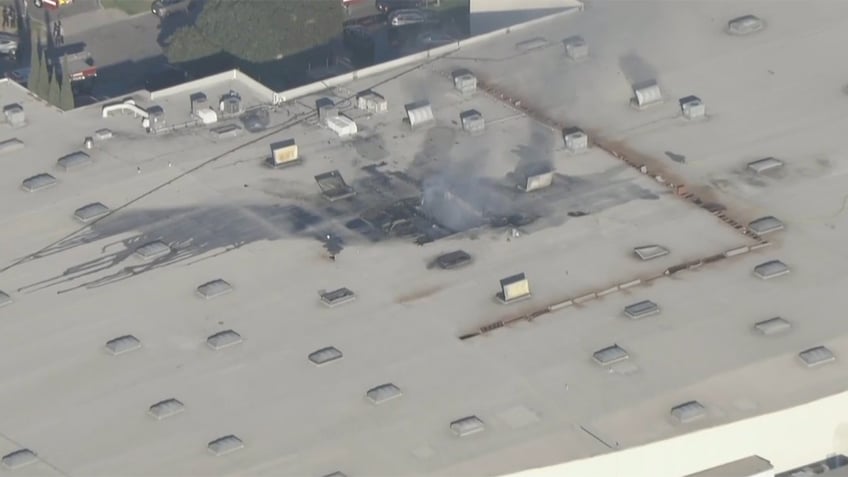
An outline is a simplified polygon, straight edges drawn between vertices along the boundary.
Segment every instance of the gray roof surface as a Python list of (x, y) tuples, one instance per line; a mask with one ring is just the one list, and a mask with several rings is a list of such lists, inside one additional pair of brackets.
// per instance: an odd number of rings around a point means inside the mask
[[(821, 344), (840, 357), (848, 348), (848, 324), (826, 310), (845, 308), (845, 228), (841, 221), (846, 181), (844, 91), (848, 65), (814, 53), (841, 48), (848, 31), (848, 4), (840, 2), (656, 2), (594, 2), (585, 11), (468, 46), (448, 58), (355, 81), (271, 110), (269, 130), (220, 139), (201, 126), (149, 137), (132, 116), (101, 117), (99, 104), (60, 115), (10, 82), (0, 82), (0, 98), (24, 105), (28, 125), (14, 129), (0, 123), (0, 140), (19, 138), (27, 147), (3, 154), (0, 178), (0, 287), (15, 299), (0, 311), (0, 450), (4, 455), (26, 445), (40, 458), (25, 470), (42, 475), (322, 475), (339, 468), (349, 475), (495, 475), (610, 452), (610, 441), (625, 448), (784, 408), (842, 390), (848, 369), (841, 359), (811, 371), (798, 363), (798, 352)], [(480, 204), (497, 217), (514, 213), (539, 216), (530, 224), (478, 227), (418, 247), (410, 237), (374, 240), (346, 226), (361, 213), (420, 193), (424, 201), (441, 224), (456, 228), (483, 220)], [(581, 127), (597, 145), (578, 155), (565, 150), (561, 133), (484, 93), (465, 98), (453, 88), (449, 72), (463, 66), (537, 114)], [(353, 94), (371, 87), (388, 100), (388, 112), (371, 116), (339, 106), (356, 120), (361, 133), (344, 141), (311, 119), (316, 98)], [(769, 237), (770, 247), (711, 263), (704, 258), (760, 242), (726, 224), (721, 214), (742, 224), (772, 214), (788, 226)], [(557, 173), (548, 189), (521, 193), (509, 182), (526, 164), (551, 162)], [(506, 307), (492, 299), (501, 278), (520, 272), (532, 282), (533, 297)], [(614, 149), (710, 202), (715, 214), (672, 194), (667, 186), (602, 150)], [(115, 134), (86, 151), (92, 163), (71, 173), (56, 169), (56, 159), (79, 150), (85, 137), (106, 126)], [(270, 143), (295, 137), (303, 164), (279, 170), (262, 167)], [(151, 99), (135, 94), (139, 106), (162, 105), (169, 125), (188, 120), (189, 92)], [(339, 170), (357, 196), (330, 204), (321, 195), (313, 176)], [(639, 112), (630, 107), (631, 83), (657, 78), (667, 101)], [(534, 319), (501, 324), (484, 339), (457, 339), (492, 322), (520, 317), (580, 295), (591, 298)], [(430, 102), (436, 124), (411, 131), (402, 123), (404, 103)], [(634, 358), (607, 372), (590, 357), (612, 343), (621, 343)], [(181, 417), (157, 423), (143, 411), (168, 396), (188, 404)], [(668, 418), (671, 407), (693, 400), (706, 404), (708, 415), (683, 427)], [(234, 79), (199, 86), (211, 99), (236, 88), (249, 108), (263, 100)], [(766, 29), (749, 36), (729, 36), (726, 21), (750, 13), (764, 19)], [(459, 248), (474, 257), (473, 264), (449, 272), (427, 268), (439, 255)], [(791, 332), (767, 339), (751, 331), (752, 323), (780, 315), (794, 324)], [(364, 391), (388, 382), (400, 383), (404, 397), (376, 407), (363, 397)], [(683, 121), (676, 99), (695, 93), (709, 108), (704, 121)], [(116, 358), (103, 351), (105, 341), (130, 333), (143, 339), (144, 347)], [(237, 347), (210, 353), (205, 338), (232, 327), (247, 339)], [(239, 288), (206, 303), (191, 292), (217, 276)], [(775, 280), (758, 280), (750, 270), (772, 258), (792, 265), (792, 273)], [(323, 307), (317, 293), (342, 286), (356, 291), (356, 300), (338, 308)], [(72, 218), (76, 207), (101, 200), (113, 212), (83, 226)], [(661, 305), (662, 313), (641, 321), (625, 318), (623, 307), (648, 299)], [(473, 136), (460, 131), (459, 112), (475, 108), (486, 118), (486, 130)], [(591, 51), (582, 62), (566, 61), (562, 38), (583, 35)], [(485, 431), (458, 439), (450, 423), (472, 414), (485, 423)], [(213, 457), (207, 443), (234, 434), (246, 444), (239, 452)], [(33, 195), (20, 190), (22, 180), (47, 170), (59, 181)], [(747, 163), (777, 154), (786, 165), (774, 174), (751, 175)], [(344, 359), (319, 367), (305, 357), (330, 345), (344, 351)], [(159, 239), (174, 251), (147, 261), (133, 255), (137, 248)], [(647, 262), (635, 257), (633, 247), (660, 242), (671, 253)], [(520, 52), (515, 44), (543, 36), (551, 46)], [(796, 383), (784, 393), (770, 392), (781, 380)], [(618, 285), (637, 279), (651, 285), (619, 290)], [(688, 264), (670, 280), (663, 272)]]

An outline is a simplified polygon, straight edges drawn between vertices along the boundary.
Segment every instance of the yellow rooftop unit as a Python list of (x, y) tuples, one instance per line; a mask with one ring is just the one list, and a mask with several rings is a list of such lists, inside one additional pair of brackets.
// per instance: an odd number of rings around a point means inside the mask
[(530, 298), (531, 294), (530, 290), (529, 283), (524, 273), (519, 273), (500, 280), (501, 291), (496, 294), (496, 299), (501, 303), (506, 304)]
[(299, 156), (298, 148), (294, 139), (289, 139), (283, 141), (275, 142), (270, 145), (271, 151), (271, 157), (267, 159), (267, 164), (274, 168), (279, 168), (293, 165), (300, 164), (301, 160)]

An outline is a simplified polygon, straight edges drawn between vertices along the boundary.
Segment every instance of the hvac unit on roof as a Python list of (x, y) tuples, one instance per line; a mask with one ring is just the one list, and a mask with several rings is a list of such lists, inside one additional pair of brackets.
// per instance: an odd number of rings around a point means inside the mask
[(376, 92), (368, 90), (357, 94), (357, 108), (366, 111), (374, 113), (385, 113), (387, 110), (387, 102), (385, 98)]
[(643, 109), (650, 106), (662, 103), (663, 99), (662, 93), (659, 86), (655, 80), (644, 81), (633, 85), (634, 96), (631, 100), (631, 105), (638, 109)]
[(18, 104), (12, 104), (4, 106), (3, 111), (6, 121), (13, 127), (23, 127), (26, 123), (26, 116), (23, 107)]
[(407, 119), (410, 126), (413, 129), (433, 123), (435, 120), (431, 106), (429, 102), (425, 100), (405, 105), (405, 109), (407, 114)]
[(683, 116), (687, 119), (691, 120), (704, 117), (706, 113), (706, 107), (702, 100), (696, 96), (692, 95), (680, 99), (679, 102)]
[(334, 132), (340, 137), (347, 137), (355, 135), (359, 130), (355, 121), (345, 116), (338, 115), (336, 116), (332, 116), (326, 117), (325, 122), (328, 128), (329, 129)]
[(236, 115), (242, 113), (242, 98), (236, 91), (230, 90), (229, 92), (221, 96), (219, 103), (219, 110), (222, 115)]
[(576, 34), (575, 36), (569, 37), (563, 40), (566, 56), (573, 60), (580, 60), (586, 58), (589, 53), (589, 48), (584, 38)]
[(496, 299), (501, 303), (506, 304), (530, 298), (532, 296), (530, 291), (529, 282), (523, 273), (519, 273), (500, 280), (501, 291), (496, 294)]
[(294, 139), (288, 139), (286, 140), (277, 142), (270, 144), (271, 152), (271, 156), (266, 160), (266, 164), (274, 168), (280, 168), (294, 165), (302, 163), (300, 157), (299, 159), (298, 148)]
[(520, 175), (517, 187), (525, 192), (529, 192), (549, 187), (553, 182), (553, 170), (546, 164), (538, 164), (533, 167), (528, 167)]
[(477, 90), (477, 78), (469, 71), (465, 69), (461, 69), (453, 72), (452, 75), (455, 89), (462, 93), (465, 96), (470, 96)]
[(583, 151), (588, 148), (588, 136), (579, 128), (573, 127), (563, 129), (563, 138), (566, 148), (573, 153)]
[(199, 110), (208, 108), (208, 103), (206, 94), (201, 92), (197, 92), (190, 95), (191, 114), (196, 114)]
[(331, 98), (323, 97), (316, 100), (316, 107), (320, 120), (325, 121), (329, 118), (333, 117), (338, 115), (338, 108), (335, 103)]
[(472, 134), (477, 134), (482, 133), (485, 129), (485, 121), (482, 115), (479, 111), (472, 109), (460, 113), (460, 119), (463, 130)]

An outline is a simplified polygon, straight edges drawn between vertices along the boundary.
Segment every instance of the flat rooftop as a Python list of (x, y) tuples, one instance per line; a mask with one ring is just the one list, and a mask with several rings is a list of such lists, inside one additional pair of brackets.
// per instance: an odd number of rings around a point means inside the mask
[[(848, 67), (818, 53), (838, 49), (848, 37), (848, 4), (772, 2), (592, 2), (585, 10), (466, 46), (444, 58), (383, 73), (275, 106), (238, 78), (200, 82), (195, 90), (131, 98), (141, 108), (160, 106), (165, 114), (151, 134), (132, 113), (103, 118), (101, 104), (63, 113), (48, 107), (11, 82), (0, 82), (2, 105), (19, 104), (26, 114), (26, 126), (0, 125), (0, 141), (20, 140), (0, 153), (0, 287), (13, 301), (0, 309), (0, 453), (29, 447), (40, 459), (17, 472), (44, 475), (330, 475), (496, 475), (608, 453), (804, 403), (843, 390), (848, 323), (832, 315), (846, 305), (842, 213), (845, 206), (844, 85)], [(231, 115), (212, 125), (193, 124), (189, 94), (203, 91), (212, 107), (232, 89), (252, 119)], [(357, 124), (358, 134), (343, 139), (319, 121), (315, 102), (326, 97)], [(638, 111), (629, 105), (633, 83), (656, 79), (666, 101)], [(521, 273), (528, 279), (531, 297), (505, 305), (496, 299), (500, 280)], [(314, 176), (336, 170), (356, 194), (334, 202), (323, 197)], [(272, 144), (291, 139), (298, 145), (300, 165), (276, 169), (265, 166)], [(763, 18), (766, 28), (748, 36), (729, 36), (726, 21), (747, 13)], [(435, 121), (413, 129), (404, 120), (406, 103), (429, 101)], [(782, 220), (786, 229), (759, 238), (743, 225), (767, 214)], [(588, 151), (567, 150), (560, 126), (579, 126), (591, 137)], [(450, 75), (460, 67), (472, 70), (482, 89), (466, 96), (455, 89)], [(386, 113), (356, 109), (355, 93), (371, 89), (387, 99)], [(678, 98), (698, 95), (708, 107), (705, 119), (682, 119)], [(566, 58), (561, 39), (583, 35), (591, 53), (579, 63)], [(432, 266), (437, 256), (457, 250), (470, 254), (472, 263), (451, 271)], [(526, 193), (518, 188), (529, 171), (551, 170), (551, 186)], [(98, 201), (112, 211), (85, 224), (74, 218), (76, 210)], [(460, 113), (481, 112), (486, 130), (472, 135), (462, 130)], [(21, 189), (22, 180), (44, 173), (53, 175), (56, 184), (31, 193)], [(783, 168), (755, 176), (746, 164), (769, 156), (782, 160)], [(754, 267), (776, 259), (787, 265), (790, 274), (756, 277)], [(183, 403), (179, 412), (157, 420), (149, 408), (170, 398)], [(345, 287), (356, 299), (330, 308), (320, 294)], [(81, 150), (91, 158), (87, 164), (64, 171), (56, 160)], [(650, 300), (659, 312), (636, 319), (625, 315), (625, 307)], [(316, 366), (311, 354), (333, 346), (343, 357)], [(642, 261), (633, 248), (652, 244), (669, 253)], [(779, 316), (791, 325), (766, 334), (755, 324)], [(163, 253), (146, 256), (138, 249), (157, 240), (169, 246)], [(596, 353), (614, 345), (625, 351), (626, 359)], [(391, 382), (401, 393), (368, 393)], [(484, 425), (452, 425), (472, 415)], [(219, 278), (230, 285), (222, 287), (197, 288)]]

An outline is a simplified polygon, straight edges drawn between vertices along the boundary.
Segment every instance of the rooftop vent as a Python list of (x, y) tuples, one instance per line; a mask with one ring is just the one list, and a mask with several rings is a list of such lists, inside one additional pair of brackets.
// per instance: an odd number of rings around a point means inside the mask
[(219, 139), (224, 139), (231, 138), (239, 136), (242, 130), (241, 126), (234, 124), (227, 124), (216, 127), (210, 129), (210, 133), (215, 137)]
[(589, 53), (588, 45), (582, 36), (572, 36), (562, 40), (565, 48), (565, 53), (567, 57), (573, 60), (581, 60), (587, 57)]
[(644, 246), (634, 247), (634, 252), (641, 260), (645, 261), (655, 259), (669, 254), (670, 252), (668, 249), (659, 245), (648, 245)]
[(800, 360), (808, 367), (813, 367), (832, 362), (837, 359), (830, 349), (824, 346), (818, 346), (803, 351), (798, 354)]
[(502, 303), (506, 304), (526, 299), (531, 297), (529, 282), (523, 273), (519, 273), (500, 280), (501, 291), (496, 294), (496, 299)]
[(215, 456), (222, 456), (239, 450), (245, 447), (241, 439), (234, 435), (227, 435), (209, 442), (207, 446), (208, 450)]
[(754, 327), (756, 331), (763, 335), (773, 335), (785, 332), (791, 330), (791, 323), (780, 317), (776, 317), (755, 323)]
[(531, 167), (524, 171), (519, 178), (521, 180), (517, 185), (518, 188), (526, 192), (529, 192), (549, 187), (553, 182), (553, 178), (554, 172), (550, 167), (544, 164), (539, 164), (535, 167)]
[(91, 222), (110, 213), (110, 208), (99, 202), (95, 202), (79, 208), (74, 211), (74, 218), (83, 223)]
[(149, 242), (136, 249), (135, 256), (143, 260), (151, 260), (171, 253), (171, 247), (160, 240)]
[(347, 137), (355, 135), (359, 130), (355, 121), (345, 116), (334, 116), (326, 118), (326, 126), (340, 137)]
[(728, 22), (727, 32), (734, 35), (748, 35), (762, 30), (766, 27), (764, 21), (756, 16), (752, 15), (745, 15), (734, 19), (733, 19)]
[(616, 344), (605, 348), (604, 348), (593, 353), (593, 358), (599, 365), (606, 366), (628, 359), (630, 355), (622, 348)]
[(10, 304), (14, 301), (13, 300), (7, 293), (1, 290), (0, 291), (0, 307), (2, 307)]
[(588, 147), (588, 137), (581, 129), (574, 127), (563, 129), (563, 137), (566, 148), (570, 151), (574, 153), (586, 150)]
[(398, 397), (402, 396), (402, 392), (398, 387), (391, 383), (387, 383), (373, 388), (367, 391), (366, 396), (372, 403), (378, 405)]
[(327, 97), (323, 97), (316, 100), (316, 107), (320, 120), (325, 121), (330, 117), (334, 117), (338, 115), (338, 108), (332, 99)]
[(57, 160), (57, 164), (59, 168), (65, 171), (70, 171), (78, 169), (90, 164), (91, 162), (91, 157), (83, 151), (78, 151), (67, 155)]
[(485, 129), (485, 120), (480, 112), (472, 109), (473, 110), (467, 110), (460, 113), (460, 120), (463, 130), (472, 134), (477, 134), (482, 133)]
[(271, 157), (265, 162), (272, 167), (277, 168), (286, 167), (302, 163), (298, 153), (298, 149), (294, 139), (289, 139), (282, 141), (273, 143), (270, 145), (271, 151)]
[(469, 96), (476, 92), (477, 86), (477, 79), (470, 71), (463, 69), (452, 72), (452, 76), (455, 89), (462, 93), (465, 96)]
[(10, 453), (2, 457), (2, 462), (5, 467), (13, 470), (35, 463), (38, 459), (36, 454), (29, 449), (23, 448)]
[(110, 129), (106, 128), (102, 128), (95, 131), (94, 138), (99, 141), (104, 141), (113, 138), (113, 133)]
[(449, 270), (459, 268), (468, 265), (472, 262), (472, 257), (467, 253), (461, 250), (455, 251), (440, 255), (436, 258), (435, 263), (440, 269)]
[(660, 309), (657, 304), (649, 300), (644, 300), (628, 306), (624, 309), (625, 315), (632, 319), (639, 319), (650, 316), (655, 315), (660, 313)]
[(643, 109), (653, 105), (660, 104), (664, 100), (659, 86), (655, 80), (650, 80), (645, 82), (639, 83), (633, 85), (634, 96), (631, 100), (631, 105), (638, 109)]
[(679, 100), (679, 102), (683, 116), (687, 119), (691, 120), (704, 117), (706, 113), (706, 108), (701, 99), (696, 96), (687, 96)]
[(242, 97), (235, 91), (231, 90), (226, 94), (222, 95), (219, 102), (219, 112), (223, 115), (239, 115), (242, 111)]
[(764, 235), (784, 229), (784, 224), (778, 219), (772, 216), (766, 216), (757, 219), (749, 223), (748, 228), (755, 233), (759, 235)]
[(343, 353), (335, 347), (330, 346), (318, 350), (308, 355), (308, 359), (314, 364), (320, 366), (343, 358)]
[(451, 422), (450, 427), (451, 431), (456, 435), (460, 437), (465, 437), (485, 430), (485, 425), (483, 421), (476, 416), (471, 416), (465, 417)]
[(340, 471), (336, 471), (336, 472), (331, 473), (324, 476), (322, 477), (348, 477), (344, 473)]
[(348, 185), (346, 183), (338, 170), (336, 170), (313, 176), (322, 192), (322, 196), (331, 202), (348, 198), (353, 197), (355, 193), (354, 189)]
[(779, 260), (771, 260), (758, 265), (754, 269), (754, 275), (761, 279), (766, 280), (782, 276), (790, 273), (790, 270), (788, 266)]
[(752, 171), (758, 174), (766, 173), (765, 172), (782, 168), (784, 165), (783, 161), (772, 157), (766, 158), (754, 161), (747, 164), (747, 168)]
[(207, 338), (207, 345), (212, 349), (216, 351), (220, 350), (242, 343), (243, 339), (238, 333), (232, 330), (226, 330), (219, 332), (212, 335)]
[(329, 307), (335, 307), (355, 300), (356, 296), (354, 292), (347, 288), (340, 288), (327, 292), (320, 292), (321, 303)]
[(548, 41), (543, 37), (537, 37), (527, 40), (516, 43), (516, 49), (520, 51), (525, 52), (541, 48), (548, 46)]
[(383, 113), (387, 112), (387, 102), (385, 98), (376, 92), (368, 90), (368, 91), (360, 92), (357, 96), (357, 108), (366, 111), (373, 113)]
[(0, 154), (4, 154), (16, 151), (24, 148), (24, 143), (20, 140), (16, 138), (12, 138), (4, 141), (0, 141)]
[(206, 94), (201, 92), (197, 92), (190, 95), (191, 114), (195, 114), (202, 109), (208, 109), (208, 103)]
[(411, 128), (413, 129), (430, 124), (435, 121), (432, 109), (428, 101), (421, 101), (405, 105), (405, 109), (407, 114), (407, 119)]
[(682, 424), (687, 424), (698, 420), (702, 418), (706, 417), (706, 410), (704, 406), (697, 401), (690, 401), (676, 406), (671, 409), (671, 415), (674, 420)]
[(150, 406), (148, 412), (149, 415), (157, 420), (162, 420), (174, 416), (184, 411), (184, 404), (180, 401), (174, 398), (170, 398), (159, 402)]
[(165, 121), (165, 111), (161, 106), (157, 105), (153, 105), (147, 108), (148, 116), (148, 127), (158, 127), (164, 125)]
[(24, 110), (22, 106), (18, 104), (10, 104), (3, 107), (4, 116), (7, 122), (13, 127), (21, 127), (26, 125), (26, 116)]
[(205, 299), (211, 299), (231, 292), (233, 288), (228, 282), (222, 279), (216, 279), (203, 284), (197, 287), (196, 291), (199, 296)]
[(57, 179), (53, 176), (47, 173), (41, 173), (26, 179), (22, 183), (22, 190), (29, 192), (34, 192), (49, 188), (57, 184)]
[(140, 349), (142, 347), (142, 343), (135, 337), (131, 335), (125, 335), (111, 340), (106, 343), (106, 348), (111, 354), (116, 356)]

